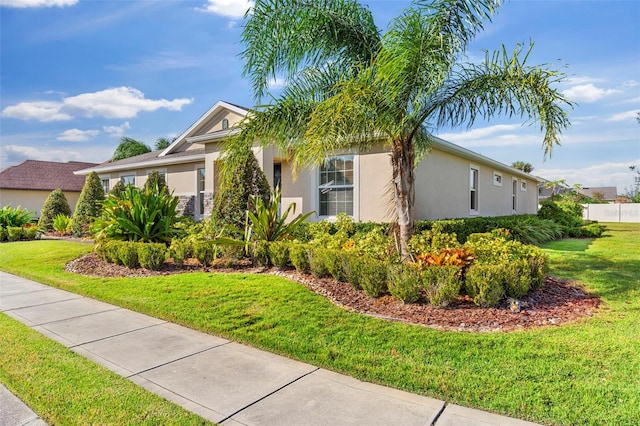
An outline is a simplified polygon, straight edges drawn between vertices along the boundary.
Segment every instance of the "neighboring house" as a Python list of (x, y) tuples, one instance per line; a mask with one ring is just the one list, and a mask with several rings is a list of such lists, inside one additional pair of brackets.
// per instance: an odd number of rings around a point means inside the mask
[(545, 179), (542, 179), (541, 183), (538, 185), (539, 203), (551, 199), (553, 195), (558, 195), (565, 194), (573, 189), (563, 184), (558, 184), (555, 188), (546, 186), (547, 183), (552, 182)]
[(577, 192), (585, 196), (601, 201), (605, 201), (610, 203), (614, 203), (617, 198), (617, 187), (582, 187), (577, 189)]
[(61, 189), (65, 195), (73, 212), (86, 178), (73, 173), (79, 170), (96, 166), (96, 163), (78, 162), (70, 162), (64, 163), (58, 162), (27, 160), (0, 171), (0, 206), (9, 205), (14, 208), (19, 206), (33, 212), (38, 217), (46, 199), (53, 190)]
[[(416, 169), (416, 219), (432, 219), (536, 213), (538, 204), (538, 178), (443, 140), (436, 139), (429, 153)], [(316, 211), (316, 220), (334, 217), (342, 211), (360, 221), (393, 221), (393, 194), (391, 184), (392, 172), (388, 150), (382, 149), (362, 153), (354, 151), (337, 153), (319, 168), (300, 171), (294, 181), (290, 160), (272, 147), (262, 148), (255, 145), (254, 152), (270, 184), (280, 184), (282, 191), (282, 208), (286, 209), (289, 204), (296, 203), (298, 213)], [(142, 186), (152, 171), (163, 173), (168, 185), (180, 199), (180, 209), (183, 214), (201, 218), (212, 214), (214, 196), (218, 183), (217, 174), (222, 144), (227, 137), (240, 131), (235, 125), (251, 111), (220, 100), (165, 149), (114, 162), (108, 162), (76, 172), (83, 176), (95, 170), (100, 176), (107, 191), (118, 181)]]

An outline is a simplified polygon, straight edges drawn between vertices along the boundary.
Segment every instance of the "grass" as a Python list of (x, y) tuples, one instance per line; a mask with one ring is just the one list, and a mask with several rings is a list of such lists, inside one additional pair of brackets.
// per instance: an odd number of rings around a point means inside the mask
[(65, 242), (40, 241), (0, 245), (1, 269), (61, 288), (96, 298), (343, 373), (365, 380), (498, 413), (547, 424), (635, 425), (640, 423), (640, 231), (640, 225), (612, 224), (605, 237), (597, 240), (566, 240), (544, 245), (545, 251), (551, 256), (552, 274), (579, 280), (592, 292), (602, 297), (605, 306), (594, 316), (568, 325), (516, 332), (479, 334), (437, 331), (418, 326), (382, 321), (343, 310), (295, 283), (275, 276), (199, 273), (131, 279), (82, 277), (63, 272), (65, 262), (89, 250), (87, 246)]
[(29, 405), (49, 424), (56, 425), (96, 424), (105, 425), (202, 425), (211, 423), (109, 371), (74, 353), (64, 346), (44, 336), (4, 314), (0, 314), (0, 381)]

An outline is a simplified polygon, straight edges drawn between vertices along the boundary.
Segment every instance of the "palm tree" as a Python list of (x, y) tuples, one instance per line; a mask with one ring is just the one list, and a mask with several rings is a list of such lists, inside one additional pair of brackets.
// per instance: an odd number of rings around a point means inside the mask
[[(402, 254), (407, 254), (407, 242), (414, 232), (414, 167), (427, 152), (433, 133), (446, 126), (472, 125), (478, 118), (487, 119), (501, 114), (509, 116), (516, 115), (539, 122), (544, 135), (543, 142), (545, 158), (559, 142), (559, 135), (569, 124), (566, 109), (573, 105), (552, 86), (564, 78), (564, 74), (544, 66), (528, 66), (527, 61), (530, 50), (518, 45), (511, 54), (503, 47), (494, 53), (487, 53), (483, 63), (464, 63), (460, 61), (469, 43), (500, 6), (502, 0), (415, 0), (393, 21), (384, 36), (375, 25), (370, 11), (355, 0), (257, 0), (244, 27), (242, 38), (245, 48), (241, 55), (245, 61), (244, 74), (250, 78), (257, 103), (268, 94), (272, 102), (258, 107), (245, 123), (240, 137), (228, 144), (227, 151), (233, 152), (233, 147), (259, 140), (262, 145), (274, 145), (291, 156), (295, 170), (302, 166), (319, 166), (333, 152), (354, 149), (364, 152), (380, 145), (390, 149), (396, 214), (399, 226)], [(269, 93), (269, 85), (276, 77), (286, 77), (285, 86), (277, 96)]]
[(531, 173), (534, 169), (534, 168), (530, 163), (522, 161), (516, 161), (511, 164), (511, 167), (522, 171), (526, 173)]

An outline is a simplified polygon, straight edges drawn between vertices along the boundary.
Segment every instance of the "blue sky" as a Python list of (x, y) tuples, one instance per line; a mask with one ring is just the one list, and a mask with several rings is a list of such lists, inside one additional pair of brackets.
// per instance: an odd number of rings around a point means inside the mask
[[(219, 99), (248, 107), (255, 105), (246, 79), (241, 76), (242, 63), (239, 58), (242, 15), (251, 2), (247, 0), (134, 1), (130, 0), (0, 0), (0, 169), (26, 159), (68, 160), (101, 162), (110, 158), (122, 135), (132, 137), (153, 146), (157, 138), (177, 136)], [(558, 88), (577, 104), (570, 114), (572, 124), (551, 158), (543, 162), (542, 137), (536, 124), (523, 126), (521, 120), (499, 118), (467, 128), (439, 129), (437, 135), (506, 164), (522, 159), (534, 165), (534, 174), (551, 180), (562, 179), (585, 186), (616, 186), (621, 194), (634, 182), (629, 165), (640, 165), (640, 124), (634, 119), (640, 107), (640, 1), (517, 0), (506, 3), (468, 49), (468, 61), (477, 61), (503, 44), (510, 50), (518, 43), (536, 42), (529, 62), (563, 69), (569, 78)], [(381, 31), (410, 2), (398, 0), (363, 0), (370, 8)]]

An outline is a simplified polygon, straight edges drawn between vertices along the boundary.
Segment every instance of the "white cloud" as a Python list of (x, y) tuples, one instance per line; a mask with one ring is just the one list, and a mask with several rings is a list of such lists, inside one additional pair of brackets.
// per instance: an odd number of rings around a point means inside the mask
[(124, 135), (125, 131), (131, 129), (129, 122), (124, 122), (122, 125), (118, 126), (103, 126), (103, 131), (109, 135), (110, 136), (120, 137)]
[(276, 77), (275, 78), (268, 82), (268, 87), (271, 89), (280, 89), (284, 87), (286, 83), (286, 78)]
[(10, 7), (17, 8), (27, 8), (50, 7), (62, 7), (75, 5), (79, 0), (0, 0), (0, 6)]
[(201, 9), (201, 10), (218, 15), (231, 18), (242, 18), (248, 10), (254, 6), (255, 2), (251, 0), (208, 0), (207, 5)]
[(632, 165), (640, 164), (640, 158), (627, 162), (610, 162), (593, 165), (581, 168), (557, 169), (552, 169), (536, 168), (535, 174), (549, 180), (554, 180), (565, 179), (570, 185), (579, 184), (586, 187), (605, 186), (616, 186), (618, 194), (623, 194), (628, 187), (633, 183), (633, 176), (628, 167)]
[(101, 133), (97, 130), (87, 130), (73, 129), (69, 129), (60, 134), (56, 139), (60, 141), (77, 142), (84, 142), (92, 139)]
[(446, 133), (438, 135), (441, 138), (451, 142), (465, 141), (469, 141), (486, 137), (491, 136), (497, 133), (509, 132), (523, 127), (519, 124), (501, 124), (481, 128), (473, 129), (467, 131), (456, 133)]
[(577, 85), (591, 83), (596, 83), (603, 82), (606, 80), (602, 79), (584, 76), (573, 76), (575, 77), (570, 77), (566, 78), (565, 82), (571, 85)]
[(3, 117), (27, 120), (37, 120), (42, 122), (59, 121), (65, 121), (70, 120), (74, 117), (66, 113), (61, 112), (63, 104), (58, 102), (42, 101), (38, 101), (34, 102), (23, 102), (16, 105), (6, 107), (2, 112)]
[(563, 91), (563, 94), (568, 97), (571, 101), (584, 102), (594, 102), (604, 97), (612, 94), (621, 93), (621, 91), (616, 89), (605, 89), (599, 88), (590, 83), (588, 84), (578, 85)]
[(23, 102), (16, 105), (6, 107), (2, 112), (2, 117), (15, 118), (26, 120), (36, 120), (44, 122), (69, 120), (77, 116), (92, 117), (96, 116), (113, 119), (132, 118), (142, 111), (149, 112), (163, 108), (173, 111), (179, 111), (184, 106), (189, 104), (194, 100), (185, 98), (179, 98), (172, 100), (160, 99), (156, 100), (146, 99), (144, 93), (137, 89), (129, 87), (118, 87), (91, 93), (86, 93), (75, 96), (63, 98), (61, 102), (42, 101), (28, 102)]
[(632, 111), (627, 111), (620, 113), (614, 114), (605, 119), (605, 121), (611, 122), (630, 121), (636, 121), (638, 114), (638, 110), (630, 110)]

